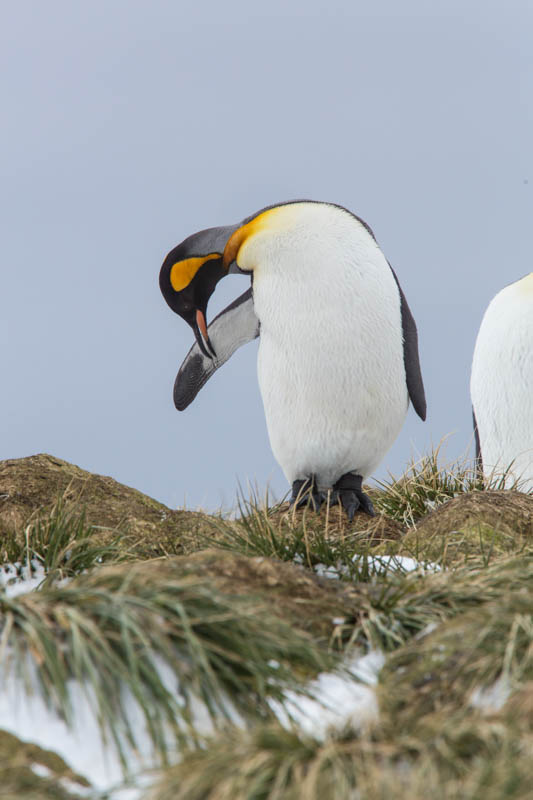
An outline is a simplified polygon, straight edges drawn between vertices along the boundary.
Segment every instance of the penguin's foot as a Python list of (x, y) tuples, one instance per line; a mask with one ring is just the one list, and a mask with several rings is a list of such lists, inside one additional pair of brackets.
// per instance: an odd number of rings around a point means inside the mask
[(360, 510), (374, 517), (375, 513), (371, 499), (362, 491), (362, 477), (353, 473), (346, 473), (335, 483), (333, 488), (338, 494), (339, 500), (342, 506), (346, 511), (349, 521), (353, 520), (356, 511)]
[(290, 503), (291, 507), (300, 508), (309, 505), (315, 512), (319, 510), (325, 498), (323, 493), (317, 490), (315, 475), (313, 475), (303, 480), (295, 480), (292, 485), (292, 495)]

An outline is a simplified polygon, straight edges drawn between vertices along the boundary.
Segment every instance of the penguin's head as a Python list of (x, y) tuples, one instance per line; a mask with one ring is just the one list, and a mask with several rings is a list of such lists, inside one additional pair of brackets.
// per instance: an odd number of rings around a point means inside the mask
[(225, 245), (236, 226), (209, 229), (193, 234), (169, 252), (162, 265), (159, 277), (160, 289), (169, 307), (186, 321), (192, 328), (201, 351), (209, 358), (213, 358), (216, 354), (207, 334), (206, 315), (207, 304), (219, 280), (227, 274), (222, 258)]

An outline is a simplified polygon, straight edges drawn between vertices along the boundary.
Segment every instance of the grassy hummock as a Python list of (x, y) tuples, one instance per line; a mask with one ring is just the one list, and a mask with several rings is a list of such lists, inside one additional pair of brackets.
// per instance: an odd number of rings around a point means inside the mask
[[(438, 450), (408, 467), (406, 474), (368, 489), (378, 513), (375, 519), (358, 513), (351, 525), (338, 507), (324, 506), (320, 513), (243, 499), (234, 518), (168, 509), (134, 490), (46, 455), (0, 463), (0, 543), (4, 562), (16, 563), (23, 574), (37, 565), (46, 575), (37, 591), (14, 595), (0, 589), (0, 668), (19, 677), (21, 685), (38, 692), (57, 716), (71, 722), (76, 712), (70, 691), (73, 681), (87, 690), (106, 738), (128, 761), (139, 743), (138, 717), (162, 768), (151, 790), (152, 800), (296, 800), (400, 798), (527, 798), (533, 781), (533, 497), (491, 482), (482, 483), (469, 463), (444, 464)], [(272, 700), (284, 703), (289, 691), (306, 695), (310, 679), (339, 667), (342, 656), (379, 649), (386, 656), (377, 687), (379, 716), (365, 729), (338, 729), (321, 739), (282, 726), (274, 716)], [(35, 798), (76, 796), (75, 778), (52, 789), (36, 785)]]

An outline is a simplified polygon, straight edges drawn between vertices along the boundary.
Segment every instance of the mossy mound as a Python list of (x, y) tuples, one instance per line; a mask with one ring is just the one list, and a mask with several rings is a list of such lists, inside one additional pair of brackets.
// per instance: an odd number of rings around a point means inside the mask
[(440, 506), (424, 517), (412, 528), (408, 530), (401, 542), (401, 552), (432, 561), (439, 561), (449, 565), (469, 557), (490, 557), (516, 551), (520, 545), (533, 540), (533, 496), (514, 491), (476, 491), (459, 495)]
[(37, 517), (44, 518), (60, 500), (66, 510), (74, 508), (83, 513), (87, 524), (97, 527), (98, 539), (105, 543), (110, 531), (122, 531), (125, 536), (125, 547), (129, 547), (140, 557), (149, 557), (186, 552), (196, 549), (200, 538), (208, 536), (212, 529), (212, 518), (200, 513), (171, 509), (136, 490), (119, 483), (112, 478), (91, 473), (60, 459), (44, 454), (0, 462), (0, 546), (3, 539), (24, 538), (24, 531)]
[(25, 742), (5, 731), (0, 730), (0, 794), (3, 800), (73, 800), (86, 796), (86, 789), (89, 785), (86, 779), (73, 772), (59, 756), (51, 751), (45, 750), (34, 744)]
[(270, 611), (297, 628), (310, 632), (314, 638), (327, 645), (340, 636), (342, 627), (346, 624), (346, 630), (350, 630), (350, 621), (368, 613), (367, 587), (318, 577), (308, 569), (295, 564), (265, 557), (250, 557), (220, 550), (207, 550), (176, 560), (186, 574), (193, 574), (211, 581), (223, 592), (255, 597), (261, 600)]

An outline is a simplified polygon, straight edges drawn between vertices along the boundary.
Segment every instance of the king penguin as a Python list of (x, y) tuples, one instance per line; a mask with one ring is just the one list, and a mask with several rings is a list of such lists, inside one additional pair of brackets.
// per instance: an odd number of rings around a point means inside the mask
[(523, 278), (505, 287), (492, 299), (483, 317), (474, 349), (470, 386), (475, 428), (478, 465), (487, 478), (500, 480), (505, 488), (517, 484), (521, 491), (533, 490), (533, 272)]
[[(351, 520), (357, 510), (374, 513), (371, 501), (362, 488), (362, 481), (373, 473), (397, 437), (405, 419), (410, 399), (418, 415), (425, 420), (426, 403), (419, 361), (417, 328), (395, 274), (381, 251), (369, 226), (342, 206), (317, 201), (292, 201), (263, 209), (237, 225), (203, 231), (188, 238), (168, 254), (160, 271), (160, 287), (169, 306), (192, 325), (197, 340), (180, 368), (174, 387), (174, 400), (178, 410), (186, 407), (217, 368), (241, 345), (259, 335), (258, 376), (272, 451), (292, 487), (292, 501), (298, 505), (304, 500), (317, 509), (330, 489), (332, 502), (339, 501)], [(205, 319), (206, 302), (219, 280), (230, 271), (251, 275), (252, 287), (226, 309), (206, 328)]]

